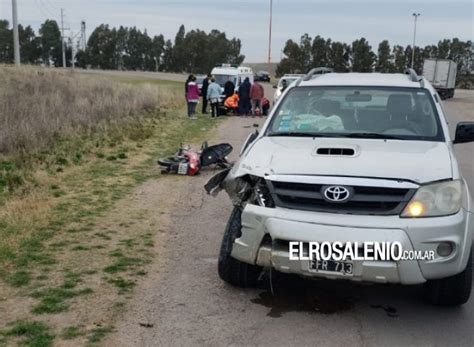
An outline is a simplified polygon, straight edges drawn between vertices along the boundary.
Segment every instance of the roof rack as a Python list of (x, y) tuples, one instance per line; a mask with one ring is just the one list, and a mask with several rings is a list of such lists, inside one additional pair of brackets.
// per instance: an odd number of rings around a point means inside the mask
[(413, 82), (419, 82), (421, 88), (424, 88), (425, 85), (424, 80), (422, 76), (418, 76), (415, 70), (411, 68), (407, 68), (405, 71), (405, 75), (409, 75), (410, 80)]
[(308, 73), (303, 79), (304, 81), (308, 81), (312, 79), (314, 76), (315, 75), (320, 75), (334, 72), (334, 69), (325, 67), (320, 67), (310, 70)]
[(314, 68), (309, 71), (306, 75), (304, 75), (297, 81), (296, 86), (299, 86), (302, 81), (308, 81), (314, 78), (315, 75), (320, 75), (334, 72), (334, 69), (325, 67), (317, 67), (319, 68)]

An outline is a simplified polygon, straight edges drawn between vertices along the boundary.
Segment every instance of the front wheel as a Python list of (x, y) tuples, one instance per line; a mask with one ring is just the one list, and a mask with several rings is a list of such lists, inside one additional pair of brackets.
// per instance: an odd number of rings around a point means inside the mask
[(230, 284), (239, 287), (250, 287), (255, 286), (262, 270), (261, 267), (242, 262), (232, 257), (231, 254), (234, 242), (237, 238), (241, 236), (241, 214), (242, 212), (240, 208), (235, 207), (230, 217), (225, 230), (218, 261), (218, 272), (221, 279)]
[(428, 299), (432, 304), (443, 306), (458, 306), (466, 303), (470, 298), (472, 283), (472, 251), (471, 251), (466, 269), (462, 272), (454, 276), (438, 280), (429, 281), (426, 286)]

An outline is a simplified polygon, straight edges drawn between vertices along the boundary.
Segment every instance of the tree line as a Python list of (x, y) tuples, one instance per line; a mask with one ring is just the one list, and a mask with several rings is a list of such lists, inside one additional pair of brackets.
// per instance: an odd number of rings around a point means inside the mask
[[(283, 51), (284, 57), (279, 64), (276, 72), (278, 76), (288, 73), (305, 73), (314, 67), (331, 67), (337, 72), (370, 72), (374, 71), (387, 73), (402, 72), (411, 65), (413, 48), (409, 45), (405, 47), (400, 45), (391, 46), (388, 40), (381, 41), (375, 53), (368, 41), (364, 38), (357, 39), (350, 44), (334, 41), (317, 36), (313, 39), (307, 34), (303, 34), (299, 43), (292, 40), (287, 41)], [(440, 40), (437, 45), (430, 45), (423, 47), (415, 47), (414, 69), (421, 75), (424, 60), (428, 58), (447, 59), (453, 59), (458, 65), (458, 70), (460, 75), (470, 75), (474, 69), (474, 44), (470, 41), (462, 41), (457, 38)]]
[[(135, 27), (122, 27), (116, 28), (102, 23), (91, 33), (85, 49), (76, 48), (75, 62), (77, 66), (103, 69), (153, 71), (209, 73), (215, 65), (223, 63), (241, 64), (246, 57), (240, 53), (242, 45), (240, 39), (236, 38), (229, 39), (224, 32), (213, 30), (208, 33), (198, 29), (186, 32), (184, 25), (180, 27), (173, 41), (165, 39), (163, 35), (150, 36), (146, 30), (142, 31)], [(40, 27), (37, 35), (31, 26), (24, 27), (20, 25), (19, 30), (22, 63), (33, 64), (41, 64), (60, 67), (62, 63), (61, 33), (57, 22), (53, 20), (46, 20)], [(13, 32), (7, 20), (0, 20), (0, 63), (12, 63), (14, 54), (13, 49)], [(66, 51), (67, 66), (72, 66), (72, 48), (75, 43), (68, 41)]]

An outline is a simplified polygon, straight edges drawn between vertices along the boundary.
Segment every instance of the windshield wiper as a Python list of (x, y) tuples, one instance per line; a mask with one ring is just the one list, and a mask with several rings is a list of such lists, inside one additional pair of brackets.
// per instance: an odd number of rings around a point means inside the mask
[(370, 133), (366, 132), (368, 133), (355, 133), (343, 134), (339, 135), (342, 137), (355, 138), (360, 138), (365, 139), (363, 138), (372, 139), (387, 139), (400, 140), (404, 140), (405, 138), (398, 136), (391, 135), (385, 134), (374, 133)]
[(285, 137), (326, 137), (326, 135), (318, 134), (303, 132), (274, 132), (276, 133), (271, 133), (267, 135), (270, 137), (280, 137), (278, 136)]

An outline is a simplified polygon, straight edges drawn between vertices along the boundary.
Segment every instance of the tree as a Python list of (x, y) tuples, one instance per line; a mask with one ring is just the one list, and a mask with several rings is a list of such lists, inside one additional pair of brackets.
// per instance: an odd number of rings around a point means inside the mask
[(162, 65), (164, 50), (165, 40), (163, 35), (157, 35), (159, 36), (154, 36), (151, 44), (150, 53), (154, 63), (154, 66), (148, 70), (156, 71), (159, 71)]
[(357, 72), (372, 72), (373, 68), (376, 58), (375, 54), (372, 52), (371, 47), (364, 37), (358, 40), (355, 40), (352, 44), (351, 54), (352, 66), (352, 71)]
[(326, 41), (326, 40), (318, 35), (314, 39), (312, 46), (312, 67), (325, 67), (329, 66), (329, 50), (331, 46), (331, 40)]
[(173, 60), (171, 68), (173, 72), (182, 72), (186, 70), (185, 68), (186, 54), (186, 49), (184, 45), (185, 37), (186, 33), (184, 25), (181, 25), (175, 37), (174, 45), (173, 50)]
[(173, 45), (171, 41), (172, 40), (167, 40), (164, 46), (163, 57), (162, 62), (162, 66), (159, 70), (166, 71), (172, 71), (174, 58), (173, 57)]
[(301, 61), (301, 49), (299, 45), (292, 40), (288, 40), (284, 48), (283, 52), (285, 56), (281, 61), (277, 68), (276, 72), (277, 76), (281, 76), (288, 73), (303, 73), (304, 69), (303, 65)]
[(28, 26), (24, 29), (22, 25), (19, 25), (19, 36), (21, 51), (21, 61), (25, 63), (36, 64), (40, 61), (42, 54), (41, 42), (41, 38), (36, 37), (35, 33), (31, 26)]
[(438, 46), (438, 59), (448, 59), (449, 57), (451, 42), (449, 39), (443, 39), (445, 40), (439, 41)]
[(0, 63), (13, 63), (13, 35), (12, 31), (9, 27), (9, 22), (6, 20), (0, 20)]
[(391, 48), (389, 43), (386, 39), (379, 44), (378, 51), (378, 57), (377, 62), (375, 67), (375, 71), (385, 73), (393, 73), (395, 70), (395, 68), (392, 61), (393, 60), (393, 56), (391, 53)]
[(95, 68), (108, 69), (118, 69), (118, 63), (116, 49), (116, 41), (117, 31), (114, 29), (110, 29), (108, 25), (102, 24), (93, 31), (89, 38), (86, 51), (87, 59), (88, 64)]
[(46, 20), (41, 26), (39, 32), (41, 36), (42, 61), (47, 65), (62, 66), (62, 49), (61, 34), (57, 22), (53, 20)]
[(404, 72), (404, 71), (408, 65), (407, 62), (407, 58), (405, 54), (405, 49), (403, 46), (397, 45), (393, 47), (394, 63), (395, 72), (399, 72), (400, 73)]
[(450, 45), (449, 54), (449, 58), (455, 61), (458, 66), (458, 70), (463, 74), (468, 74), (471, 70), (471, 65), (473, 50), (472, 42), (470, 41), (465, 42), (461, 41), (457, 38), (453, 38)]
[(125, 65), (124, 58), (127, 54), (128, 43), (129, 39), (129, 29), (125, 27), (121, 26), (116, 32), (115, 43), (115, 51), (114, 55), (115, 55), (114, 61), (115, 61), (118, 69), (121, 70), (125, 69)]
[(333, 68), (337, 72), (345, 72), (349, 71), (350, 65), (350, 50), (349, 46), (343, 43), (339, 42), (332, 42), (330, 48), (328, 52), (328, 65), (326, 66)]

